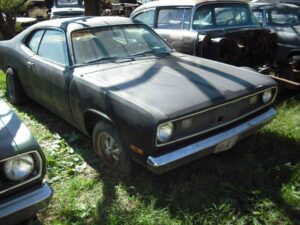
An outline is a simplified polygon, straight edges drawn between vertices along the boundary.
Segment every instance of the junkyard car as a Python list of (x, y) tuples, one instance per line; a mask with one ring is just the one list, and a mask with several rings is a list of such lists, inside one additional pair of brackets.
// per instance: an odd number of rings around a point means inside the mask
[(37, 19), (36, 18), (28, 17), (16, 17), (16, 33), (18, 33), (26, 29), (30, 26), (36, 23), (37, 23)]
[(263, 26), (276, 32), (277, 36), (278, 46), (278, 50), (276, 56), (277, 64), (279, 67), (279, 76), (285, 79), (298, 83), (299, 88), (300, 86), (300, 20), (300, 8), (296, 5), (281, 3), (264, 3), (258, 2), (251, 4), (253, 12), (259, 21)]
[(249, 3), (253, 4), (251, 3), (282, 3), (293, 4), (299, 6), (300, 6), (300, 1), (298, 0), (253, 0)]
[(48, 13), (49, 9), (47, 8), (47, 4), (45, 0), (28, 0), (25, 4), (25, 15), (29, 17), (35, 18), (40, 21), (48, 19)]
[(20, 34), (11, 41), (0, 42), (0, 54), (6, 57), (1, 57), (0, 66), (7, 74), (7, 90), (10, 101), (15, 104), (21, 103), (26, 95), (60, 116), (88, 135), (92, 136), (94, 148), (106, 164), (124, 173), (129, 173), (132, 167), (132, 159), (158, 174), (206, 155), (230, 149), (235, 143), (254, 131), (273, 118), (275, 111), (271, 106), (276, 94), (276, 83), (269, 77), (247, 70), (209, 60), (174, 52), (152, 29), (142, 23), (119, 17), (87, 17), (85, 18), (52, 20), (39, 23)]
[[(37, 21), (37, 19), (36, 18), (28, 17), (23, 17), (17, 16), (16, 18), (16, 22), (15, 27), (16, 33), (18, 33), (24, 30), (30, 26), (36, 23)], [(0, 40), (2, 40), (4, 38), (2, 33), (0, 31)], [(6, 17), (3, 13), (3, 15), (4, 21)]]
[(0, 175), (0, 224), (7, 225), (16, 224), (29, 218), (35, 215), (36, 213), (45, 209), (52, 195), (52, 191), (48, 184), (43, 182), (46, 167), (44, 155), (39, 146), (26, 127), (4, 101), (0, 99)]
[(179, 52), (211, 59), (218, 61), (227, 63), (238, 66), (246, 66), (261, 71), (265, 71), (273, 66), (276, 49), (276, 38), (269, 30), (263, 29), (255, 19), (247, 2), (240, 0), (188, 0), (184, 1), (180, 0), (165, 0), (152, 2), (139, 6), (131, 15), (131, 17), (146, 24), (155, 29), (155, 31)]
[(84, 16), (85, 13), (84, 4), (83, 0), (54, 0), (54, 5), (51, 10), (50, 20), (51, 19), (64, 18), (73, 17)]

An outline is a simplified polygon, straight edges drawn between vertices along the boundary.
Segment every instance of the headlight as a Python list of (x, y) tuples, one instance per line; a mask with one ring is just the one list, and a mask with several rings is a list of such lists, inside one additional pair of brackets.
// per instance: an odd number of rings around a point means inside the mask
[(4, 173), (7, 178), (12, 181), (20, 181), (26, 178), (31, 175), (34, 169), (34, 160), (32, 156), (30, 155), (25, 155), (18, 157), (7, 160), (4, 164)]
[(263, 103), (267, 103), (271, 101), (272, 97), (272, 90), (268, 90), (264, 92), (262, 96), (262, 99)]
[(171, 138), (173, 134), (174, 129), (174, 125), (170, 122), (169, 123), (165, 123), (158, 126), (157, 133), (157, 138), (159, 141), (160, 142), (166, 142), (171, 139)]

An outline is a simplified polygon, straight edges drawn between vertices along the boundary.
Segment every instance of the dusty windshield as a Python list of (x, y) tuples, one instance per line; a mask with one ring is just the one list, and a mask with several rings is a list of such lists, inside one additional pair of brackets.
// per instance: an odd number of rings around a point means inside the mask
[(56, 5), (59, 7), (82, 7), (82, 5), (83, 1), (81, 0), (56, 0)]
[(213, 4), (215, 5), (210, 5), (198, 7), (194, 15), (193, 24), (193, 29), (196, 30), (216, 28), (222, 28), (238, 26), (253, 25), (259, 25), (249, 8), (248, 4)]
[(114, 59), (143, 56), (150, 54), (163, 54), (171, 52), (173, 50), (147, 27), (143, 25), (125, 25), (121, 26), (114, 26), (81, 30), (72, 33), (72, 39), (75, 61), (76, 64), (83, 64)]
[(289, 26), (294, 25), (299, 25), (300, 23), (300, 10), (298, 9), (288, 9), (286, 10), (273, 10), (268, 14), (269, 22), (270, 24), (275, 25), (285, 25)]

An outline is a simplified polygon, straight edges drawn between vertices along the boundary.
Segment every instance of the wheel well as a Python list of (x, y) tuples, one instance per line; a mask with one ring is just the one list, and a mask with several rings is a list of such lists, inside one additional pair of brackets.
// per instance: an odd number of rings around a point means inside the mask
[(85, 128), (86, 130), (89, 135), (92, 135), (93, 131), (94, 128), (97, 123), (101, 121), (105, 121), (110, 123), (113, 124), (113, 122), (108, 118), (110, 117), (105, 118), (106, 116), (97, 113), (97, 112), (92, 111), (88, 111), (84, 114), (84, 118)]
[(296, 50), (298, 51), (293, 51), (289, 53), (287, 58), (294, 57), (292, 56), (299, 55), (300, 57), (300, 50)]
[(13, 67), (9, 66), (7, 66), (6, 65), (5, 70), (6, 75), (9, 70), (11, 70), (14, 74), (15, 72), (16, 77), (17, 75), (16, 71)]

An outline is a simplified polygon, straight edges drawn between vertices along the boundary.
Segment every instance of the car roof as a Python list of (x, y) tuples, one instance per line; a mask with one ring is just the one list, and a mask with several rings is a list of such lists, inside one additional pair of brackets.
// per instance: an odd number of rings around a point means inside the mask
[(117, 25), (123, 25), (136, 24), (139, 22), (133, 22), (131, 19), (123, 17), (114, 17), (110, 16), (106, 17), (100, 16), (102, 17), (78, 17), (59, 19), (49, 20), (38, 23), (32, 27), (37, 28), (51, 27), (58, 28), (62, 29), (66, 31), (68, 30), (70, 31), (74, 30), (87, 28), (94, 27), (110, 26)]
[(295, 4), (299, 4), (300, 2), (299, 0), (252, 0), (251, 3), (282, 3)]
[(193, 6), (204, 3), (248, 3), (248, 1), (244, 0), (158, 0), (160, 1), (155, 1), (149, 2), (144, 4), (139, 7), (139, 10), (145, 8), (155, 7), (162, 6)]
[(255, 2), (250, 4), (252, 9), (255, 10), (269, 10), (276, 9), (280, 10), (287, 9), (299, 9), (299, 6), (292, 4), (283, 3), (265, 2)]

